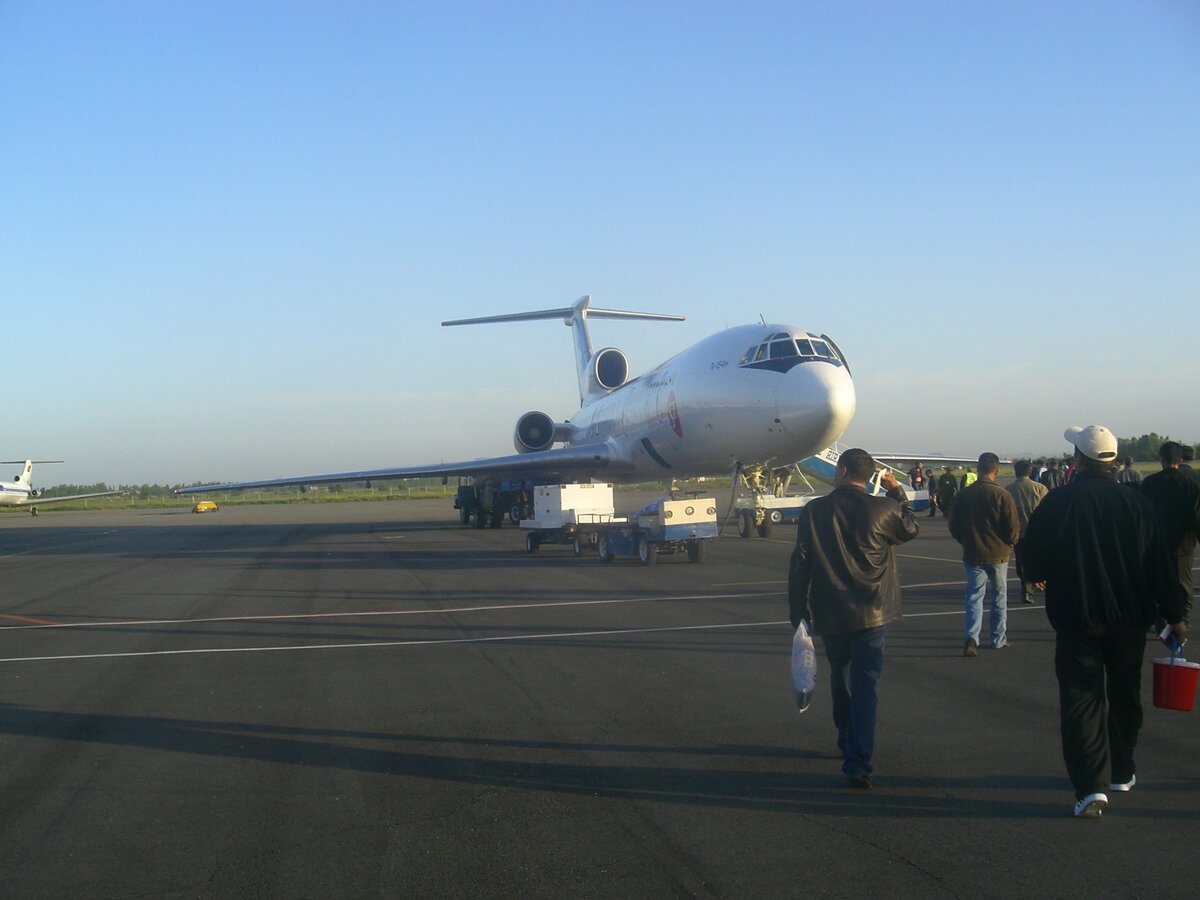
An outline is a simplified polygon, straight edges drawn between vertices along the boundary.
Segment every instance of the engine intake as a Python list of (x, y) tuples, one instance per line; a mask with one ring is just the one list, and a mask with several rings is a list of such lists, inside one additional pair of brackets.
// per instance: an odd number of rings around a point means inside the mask
[(517, 452), (526, 453), (549, 449), (555, 442), (556, 426), (552, 419), (545, 413), (538, 411), (531, 411), (521, 416), (517, 423), (514, 435), (514, 445)]
[(591, 367), (591, 374), (596, 385), (604, 390), (611, 391), (625, 384), (628, 379), (629, 371), (629, 366), (627, 358), (619, 349), (609, 347), (601, 350), (593, 356)]

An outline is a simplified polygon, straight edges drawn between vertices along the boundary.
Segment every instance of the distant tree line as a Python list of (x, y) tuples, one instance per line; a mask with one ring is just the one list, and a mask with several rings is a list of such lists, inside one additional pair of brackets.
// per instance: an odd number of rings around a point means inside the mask
[(1182, 444), (1186, 443), (1166, 436), (1161, 436), (1153, 432), (1136, 438), (1118, 438), (1118, 454), (1120, 458), (1131, 457), (1136, 461), (1157, 461), (1160, 446), (1167, 441), (1174, 440)]

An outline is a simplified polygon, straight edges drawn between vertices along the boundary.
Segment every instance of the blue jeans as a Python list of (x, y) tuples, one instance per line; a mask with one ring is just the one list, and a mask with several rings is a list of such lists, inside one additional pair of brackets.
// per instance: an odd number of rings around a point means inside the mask
[(887, 626), (853, 632), (821, 636), (830, 668), (833, 719), (838, 732), (837, 744), (844, 760), (842, 768), (843, 773), (870, 775), (873, 771), (871, 761), (873, 753), (877, 705), (876, 686), (882, 675), (883, 655)]
[(990, 585), (992, 598), (990, 613), (991, 646), (998, 648), (1007, 643), (1006, 632), (1007, 602), (1007, 577), (1008, 561), (996, 564), (980, 565), (964, 563), (967, 578), (965, 628), (964, 640), (975, 640), (978, 645), (982, 623), (982, 606), (985, 593)]

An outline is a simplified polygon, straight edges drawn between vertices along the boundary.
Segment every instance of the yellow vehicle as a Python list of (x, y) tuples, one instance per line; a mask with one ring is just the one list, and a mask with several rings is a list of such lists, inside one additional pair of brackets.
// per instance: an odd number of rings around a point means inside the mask
[(216, 502), (209, 500), (203, 500), (195, 504), (192, 511), (195, 513), (201, 513), (219, 510), (219, 507)]

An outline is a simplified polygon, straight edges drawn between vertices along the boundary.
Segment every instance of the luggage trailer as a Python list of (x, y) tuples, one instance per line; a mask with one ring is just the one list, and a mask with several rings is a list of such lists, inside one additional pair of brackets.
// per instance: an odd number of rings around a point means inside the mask
[(526, 551), (532, 553), (544, 544), (567, 544), (578, 557), (588, 548), (594, 548), (603, 561), (610, 562), (619, 556), (639, 559), (645, 565), (654, 565), (660, 555), (686, 553), (689, 562), (699, 563), (703, 557), (703, 542), (718, 537), (715, 497), (705, 497), (683, 500), (660, 499), (643, 507), (632, 519), (614, 516), (611, 484), (574, 484), (535, 487), (535, 518), (521, 521), (520, 527), (526, 530)]

